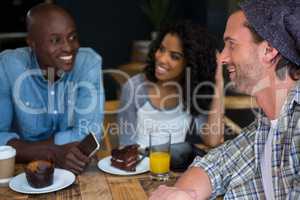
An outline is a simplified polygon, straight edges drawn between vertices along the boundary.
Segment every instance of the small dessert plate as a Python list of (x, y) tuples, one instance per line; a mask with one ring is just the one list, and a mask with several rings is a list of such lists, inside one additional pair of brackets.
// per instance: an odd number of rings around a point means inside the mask
[(22, 173), (14, 177), (9, 183), (9, 187), (13, 190), (17, 192), (28, 194), (40, 194), (52, 192), (60, 190), (72, 184), (75, 180), (75, 176), (72, 172), (68, 171), (69, 170), (55, 168), (54, 172), (53, 183), (52, 185), (42, 188), (34, 188), (29, 185), (27, 181), (25, 173)]
[(97, 165), (99, 169), (103, 171), (111, 174), (124, 176), (142, 174), (140, 173), (144, 173), (148, 171), (149, 171), (149, 159), (150, 158), (146, 157), (136, 166), (136, 171), (132, 172), (130, 172), (116, 168), (112, 166), (111, 165), (111, 155), (100, 160)]

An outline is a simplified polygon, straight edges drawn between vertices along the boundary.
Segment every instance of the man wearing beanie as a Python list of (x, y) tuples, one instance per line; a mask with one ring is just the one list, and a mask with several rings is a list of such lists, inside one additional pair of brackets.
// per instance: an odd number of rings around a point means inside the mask
[(191, 166), (181, 177), (173, 187), (161, 186), (153, 193), (150, 199), (214, 199), (218, 196), (222, 196), (226, 199), (300, 199), (300, 90), (300, 0), (250, 0), (240, 3), (240, 9), (229, 17), (224, 35), (225, 46), (220, 56), (237, 91), (254, 96), (261, 110), (257, 116), (257, 120), (243, 130), (238, 137), (211, 151), (203, 158), (197, 157)]

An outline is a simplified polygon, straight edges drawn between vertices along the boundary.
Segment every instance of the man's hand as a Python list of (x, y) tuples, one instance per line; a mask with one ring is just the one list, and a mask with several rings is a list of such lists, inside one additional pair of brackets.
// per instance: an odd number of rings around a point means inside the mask
[(197, 193), (193, 190), (189, 190), (181, 189), (174, 187), (170, 187), (163, 185), (161, 185), (152, 193), (149, 199), (150, 200), (196, 200), (197, 198)]
[(53, 138), (49, 138), (49, 139), (41, 141), (36, 142), (22, 141), (24, 140), (14, 139), (11, 140), (6, 144), (12, 146), (17, 150), (16, 158), (16, 162), (19, 163), (27, 163), (33, 160), (48, 160), (55, 161), (54, 158), (54, 153), (53, 149), (55, 149), (55, 146), (53, 142)]
[(67, 169), (78, 175), (78, 174), (82, 173), (89, 163), (90, 163), (91, 159), (83, 154), (79, 149), (78, 147), (77, 147), (79, 143), (78, 142), (74, 142), (57, 147), (55, 154), (55, 162), (58, 166), (62, 168)]
[(16, 139), (13, 139), (8, 142), (8, 144), (14, 147), (17, 151), (16, 161), (20, 163), (20, 162), (25, 163), (29, 162), (33, 160), (50, 160), (54, 162), (57, 166), (71, 171), (76, 174), (82, 173), (89, 163), (91, 159), (83, 154), (81, 152), (77, 146), (80, 143), (76, 142), (63, 145), (57, 145), (53, 143), (53, 138), (50, 138), (47, 140), (36, 142), (28, 142)]

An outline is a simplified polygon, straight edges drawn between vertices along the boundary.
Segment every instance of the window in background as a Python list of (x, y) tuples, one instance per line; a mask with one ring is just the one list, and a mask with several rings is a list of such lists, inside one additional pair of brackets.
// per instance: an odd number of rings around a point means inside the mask
[(26, 33), (26, 29), (25, 22), (26, 12), (33, 6), (39, 3), (45, 2), (42, 0), (0, 0), (0, 25), (1, 23), (0, 30), (0, 51), (11, 48), (15, 48), (26, 45), (25, 39)]

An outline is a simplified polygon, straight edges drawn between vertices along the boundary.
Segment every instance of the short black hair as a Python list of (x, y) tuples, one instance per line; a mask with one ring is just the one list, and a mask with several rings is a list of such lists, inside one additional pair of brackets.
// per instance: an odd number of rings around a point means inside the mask
[(55, 4), (49, 3), (41, 3), (34, 6), (27, 12), (26, 17), (26, 27), (28, 32), (30, 33), (31, 30), (33, 25), (41, 18), (46, 18), (49, 13), (54, 11), (64, 15), (68, 17), (75, 23), (74, 17), (72, 15), (70, 11), (65, 8), (62, 7)]

